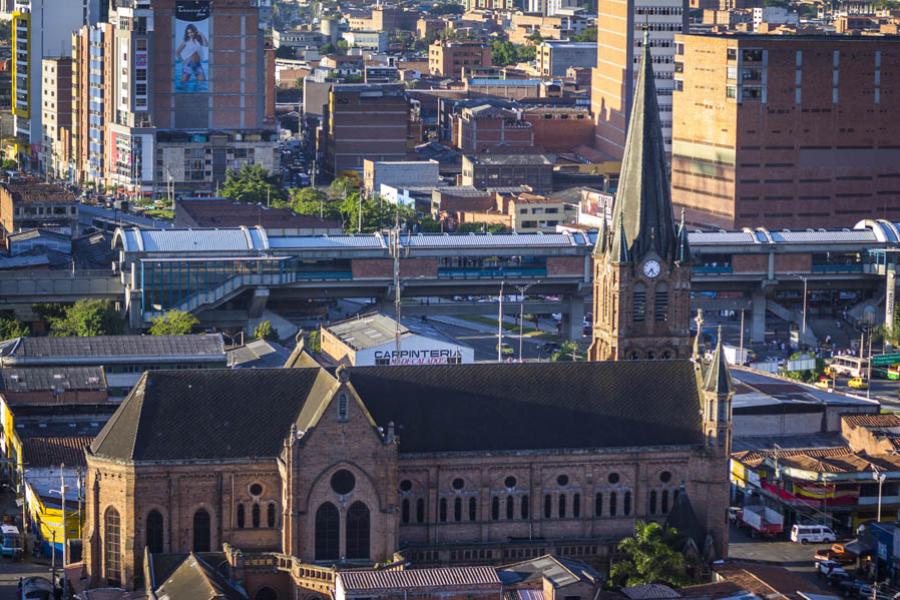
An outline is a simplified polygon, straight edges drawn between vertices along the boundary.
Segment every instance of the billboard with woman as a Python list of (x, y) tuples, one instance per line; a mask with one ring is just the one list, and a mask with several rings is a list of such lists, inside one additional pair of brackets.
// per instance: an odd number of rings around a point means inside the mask
[(209, 87), (209, 32), (210, 2), (206, 0), (178, 0), (175, 5), (174, 52), (174, 91), (184, 93), (208, 92)]

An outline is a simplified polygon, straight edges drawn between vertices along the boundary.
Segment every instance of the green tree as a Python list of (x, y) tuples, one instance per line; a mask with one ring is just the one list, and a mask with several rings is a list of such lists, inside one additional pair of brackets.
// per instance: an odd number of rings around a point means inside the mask
[(473, 222), (466, 222), (458, 225), (456, 229), (456, 233), (504, 233), (507, 229), (505, 226), (499, 223), (492, 223), (492, 224)]
[(504, 66), (521, 62), (526, 62), (534, 60), (536, 53), (536, 46), (516, 45), (509, 41), (496, 40), (492, 42), (492, 61), (495, 66)]
[(12, 317), (7, 318), (0, 318), (0, 340), (6, 340), (19, 337), (23, 337), (29, 335), (29, 328), (22, 322)]
[(553, 362), (573, 362), (579, 360), (578, 349), (578, 345), (572, 341), (566, 341), (561, 344), (559, 349), (551, 354), (550, 360)]
[(334, 45), (330, 43), (326, 43), (319, 48), (320, 55), (332, 55), (337, 53), (337, 49)]
[(338, 177), (332, 181), (329, 187), (329, 193), (332, 197), (343, 198), (345, 197), (357, 189), (357, 186), (351, 178), (345, 177)]
[(275, 52), (275, 57), (283, 59), (292, 59), (296, 58), (296, 53), (294, 49), (288, 46), (282, 45), (277, 48)]
[(665, 529), (659, 523), (636, 521), (634, 535), (621, 541), (619, 545), (619, 551), (624, 557), (613, 565), (610, 574), (611, 581), (615, 586), (626, 587), (644, 584), (663, 583), (676, 588), (691, 583), (687, 573), (687, 565), (684, 556), (674, 549), (679, 536), (674, 528)]
[(120, 334), (124, 327), (123, 321), (111, 302), (102, 300), (80, 300), (67, 308), (63, 317), (52, 318), (50, 322), (50, 333), (54, 336), (92, 336)]
[(191, 333), (194, 327), (199, 324), (199, 320), (192, 313), (176, 309), (173, 309), (160, 316), (154, 318), (148, 332), (153, 336), (176, 335), (186, 335)]
[(296, 213), (302, 215), (317, 216), (326, 219), (341, 219), (341, 213), (337, 202), (329, 199), (326, 193), (312, 187), (308, 187), (300, 189), (295, 189), (291, 191), (291, 199), (286, 205)]
[[(394, 226), (399, 214), (399, 221), (403, 224), (409, 225), (413, 224), (415, 217), (414, 210), (409, 207), (396, 205), (379, 197), (368, 199), (361, 199), (360, 192), (354, 191), (340, 201), (339, 208), (343, 221), (344, 230), (348, 232), (357, 232), (370, 233)], [(360, 220), (360, 210), (363, 212)]]
[(308, 333), (306, 347), (309, 351), (317, 353), (321, 351), (320, 333), (319, 330), (313, 330)]
[(346, 54), (349, 48), (349, 43), (344, 39), (339, 39), (336, 43), (336, 49), (339, 54)]
[(535, 31), (525, 38), (531, 41), (535, 44), (538, 44), (542, 42), (543, 38), (539, 31)]
[(274, 202), (283, 198), (279, 180), (260, 165), (252, 164), (245, 164), (237, 171), (229, 171), (221, 193), (227, 197), (241, 202), (260, 203)]
[(13, 171), (18, 169), (18, 165), (17, 161), (10, 159), (4, 159), (0, 165), (3, 170), (11, 170)]
[(580, 33), (574, 36), (572, 40), (579, 42), (597, 42), (597, 27), (589, 27)]
[(277, 334), (269, 320), (264, 320), (258, 324), (254, 331), (254, 338), (258, 340), (273, 340), (277, 339)]

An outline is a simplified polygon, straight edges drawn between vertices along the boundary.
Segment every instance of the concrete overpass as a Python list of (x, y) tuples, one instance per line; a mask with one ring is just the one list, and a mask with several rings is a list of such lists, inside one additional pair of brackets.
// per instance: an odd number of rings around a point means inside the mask
[[(217, 312), (258, 317), (266, 307), (289, 306), (311, 298), (367, 297), (387, 302), (394, 296), (392, 245), (387, 234), (301, 236), (287, 230), (242, 227), (229, 229), (157, 230), (130, 228), (116, 230), (113, 243), (119, 250), (118, 266), (124, 305), (132, 325), (138, 328), (173, 307), (211, 317)], [(846, 229), (771, 231), (762, 228), (689, 234), (694, 273), (692, 286), (698, 305), (751, 310), (752, 338), (762, 338), (767, 310), (789, 320), (800, 320), (789, 298), (804, 288), (830, 294), (857, 293), (861, 299), (879, 298), (884, 292), (884, 271), (871, 256), (873, 251), (900, 248), (899, 224), (869, 219)], [(591, 290), (593, 233), (575, 231), (544, 234), (402, 234), (397, 244), (403, 298), (496, 295), (502, 281), (513, 294), (515, 285), (531, 284), (530, 294), (559, 295), (558, 311), (568, 315), (570, 333), (580, 329), (584, 306)]]

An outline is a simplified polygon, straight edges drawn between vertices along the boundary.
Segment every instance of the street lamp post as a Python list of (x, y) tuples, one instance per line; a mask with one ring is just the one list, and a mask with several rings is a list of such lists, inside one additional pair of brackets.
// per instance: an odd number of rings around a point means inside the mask
[(802, 275), (803, 285), (803, 301), (802, 324), (802, 335), (805, 336), (807, 331), (807, 277)]
[(883, 484), (886, 478), (886, 473), (875, 471), (877, 472), (873, 472), (873, 477), (878, 483), (878, 492), (877, 513), (877, 517), (876, 522), (881, 522), (882, 492)]
[(519, 292), (520, 298), (519, 325), (519, 349), (518, 347), (519, 363), (523, 362), (523, 332), (524, 308), (525, 294), (529, 288), (540, 283), (540, 280), (535, 282), (523, 285), (516, 286)]

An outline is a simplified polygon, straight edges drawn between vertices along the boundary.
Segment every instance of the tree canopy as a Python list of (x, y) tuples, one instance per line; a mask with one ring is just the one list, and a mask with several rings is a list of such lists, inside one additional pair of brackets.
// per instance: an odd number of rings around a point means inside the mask
[(116, 310), (112, 302), (101, 300), (80, 300), (66, 308), (62, 316), (50, 317), (50, 335), (66, 337), (71, 336), (92, 336), (121, 334), (124, 328), (123, 320)]
[(6, 340), (29, 335), (29, 328), (23, 323), (13, 317), (7, 318), (0, 318), (0, 340)]
[(274, 202), (283, 198), (283, 193), (279, 183), (279, 178), (271, 174), (260, 165), (252, 164), (245, 164), (237, 171), (229, 171), (221, 191), (224, 196), (241, 202), (260, 203)]
[(277, 338), (277, 334), (269, 320), (262, 320), (257, 326), (254, 331), (254, 338), (258, 340), (274, 340)]
[(199, 319), (189, 312), (176, 309), (173, 309), (160, 316), (154, 318), (148, 332), (153, 336), (176, 335), (183, 335), (190, 334), (195, 326), (199, 325)]
[(634, 535), (621, 541), (618, 548), (623, 557), (612, 566), (610, 573), (611, 583), (621, 587), (627, 587), (644, 584), (661, 583), (674, 587), (680, 587), (691, 582), (687, 574), (687, 566), (684, 556), (673, 548), (679, 536), (674, 528), (664, 529), (660, 523), (636, 521)]
[(578, 349), (578, 345), (572, 341), (563, 341), (560, 345), (559, 349), (551, 354), (550, 360), (553, 362), (573, 362), (579, 360)]
[(597, 42), (597, 27), (589, 27), (580, 33), (573, 36), (573, 40), (579, 42)]
[(517, 45), (509, 41), (494, 40), (491, 45), (492, 53), (492, 61), (495, 66), (504, 66), (521, 62), (526, 62), (534, 60), (536, 53), (536, 46)]

